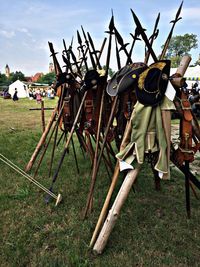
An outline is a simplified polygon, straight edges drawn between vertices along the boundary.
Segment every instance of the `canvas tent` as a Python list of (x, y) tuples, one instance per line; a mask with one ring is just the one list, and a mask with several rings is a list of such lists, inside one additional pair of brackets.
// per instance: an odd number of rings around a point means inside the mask
[(8, 91), (12, 98), (13, 97), (15, 90), (16, 87), (18, 93), (17, 94), (18, 97), (20, 98), (24, 98), (28, 96), (27, 89), (27, 85), (22, 82), (19, 80), (16, 81), (9, 86), (9, 90)]

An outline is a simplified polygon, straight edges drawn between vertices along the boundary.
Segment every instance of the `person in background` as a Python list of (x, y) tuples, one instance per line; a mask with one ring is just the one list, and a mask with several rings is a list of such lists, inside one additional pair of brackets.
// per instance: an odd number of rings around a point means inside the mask
[(37, 90), (36, 93), (36, 100), (38, 104), (41, 103), (42, 99), (40, 90)]
[(13, 101), (18, 101), (18, 96), (17, 95), (18, 91), (17, 93), (17, 88), (15, 88), (15, 91), (13, 97)]
[(192, 109), (192, 111), (196, 114), (198, 113), (199, 109), (199, 102), (200, 96), (198, 91), (196, 91), (196, 88), (193, 88), (191, 93), (188, 98), (188, 99), (190, 102)]

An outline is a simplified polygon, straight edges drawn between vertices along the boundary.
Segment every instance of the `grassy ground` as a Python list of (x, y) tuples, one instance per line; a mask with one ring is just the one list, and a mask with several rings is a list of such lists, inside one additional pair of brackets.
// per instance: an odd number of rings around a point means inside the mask
[[(109, 186), (110, 181), (103, 167), (100, 170), (95, 192), (94, 205), (94, 210), (87, 220), (82, 221), (82, 212), (85, 206), (90, 182), (90, 175), (91, 169), (89, 157), (84, 158), (76, 141), (76, 148), (78, 156), (80, 171), (78, 176), (76, 169), (72, 151), (67, 155), (53, 191), (62, 193), (63, 201), (58, 207), (54, 207), (54, 200), (47, 205), (44, 200), (46, 194), (4, 164), (0, 161), (0, 210), (1, 214), (0, 227), (0, 266), (78, 266), (82, 267), (93, 266), (199, 266), (200, 260), (200, 240), (199, 221), (200, 213), (199, 202), (191, 193), (192, 215), (190, 220), (186, 218), (184, 187), (184, 176), (175, 170), (172, 170), (172, 179), (168, 181), (162, 181), (162, 190), (158, 192), (154, 190), (153, 177), (149, 165), (145, 164), (140, 174), (134, 191), (132, 190), (124, 206), (104, 252), (101, 256), (93, 256), (88, 246)], [(4, 100), (0, 98), (0, 152), (23, 169), (29, 160), (41, 135), (42, 128), (41, 126), (40, 111), (28, 111), (33, 107), (40, 107), (35, 101), (25, 100), (20, 100), (16, 103), (11, 100)], [(47, 175), (50, 158), (50, 148), (37, 175), (37, 180), (49, 189), (51, 182)], [(53, 167), (55, 169), (62, 151), (63, 144), (62, 142), (56, 150), (55, 163)], [(45, 107), (55, 107), (56, 100), (45, 100)], [(45, 111), (47, 121), (52, 111)], [(121, 176), (117, 188), (123, 180)]]

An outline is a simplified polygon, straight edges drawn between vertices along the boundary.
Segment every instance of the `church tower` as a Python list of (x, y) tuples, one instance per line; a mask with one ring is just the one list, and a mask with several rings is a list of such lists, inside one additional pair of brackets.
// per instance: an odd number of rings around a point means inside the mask
[(7, 63), (5, 69), (5, 74), (8, 79), (10, 75), (10, 69)]
[(50, 63), (49, 64), (49, 73), (55, 72), (54, 71), (54, 66), (52, 62)]

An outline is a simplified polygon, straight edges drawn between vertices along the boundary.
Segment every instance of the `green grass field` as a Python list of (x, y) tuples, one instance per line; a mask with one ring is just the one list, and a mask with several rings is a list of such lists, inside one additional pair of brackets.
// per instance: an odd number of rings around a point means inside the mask
[[(84, 157), (76, 140), (76, 149), (81, 174), (77, 174), (75, 163), (71, 147), (65, 159), (54, 187), (55, 193), (61, 192), (64, 200), (56, 207), (53, 199), (49, 204), (44, 203), (45, 193), (0, 161), (0, 210), (1, 214), (0, 227), (0, 266), (4, 267), (9, 266), (73, 266), (77, 267), (96, 266), (111, 266), (115, 267), (144, 266), (200, 266), (200, 232), (199, 228), (200, 214), (200, 207), (199, 202), (191, 192), (191, 207), (192, 215), (190, 220), (187, 219), (185, 207), (184, 176), (173, 168), (171, 180), (161, 182), (161, 191), (155, 191), (153, 177), (149, 164), (144, 164), (135, 186), (135, 190), (131, 191), (113, 231), (103, 254), (95, 257), (89, 249), (89, 243), (110, 184), (110, 180), (103, 166), (100, 169), (94, 195), (94, 208), (92, 213), (86, 220), (82, 221), (82, 214), (85, 206), (91, 178), (91, 166), (88, 154)], [(35, 101), (21, 99), (17, 102), (0, 98), (0, 152), (21, 168), (24, 169), (30, 158), (40, 138), (42, 131), (40, 111), (30, 111), (29, 108), (40, 107)], [(36, 178), (40, 183), (49, 188), (52, 180), (48, 177), (48, 172), (51, 153), (51, 146), (50, 146)], [(53, 171), (56, 168), (65, 143), (61, 142), (56, 151)], [(56, 100), (45, 100), (45, 107), (54, 107), (56, 104)], [(45, 111), (46, 123), (52, 111)], [(123, 179), (121, 174), (116, 190), (115, 195)], [(34, 166), (30, 174), (34, 174)]]

